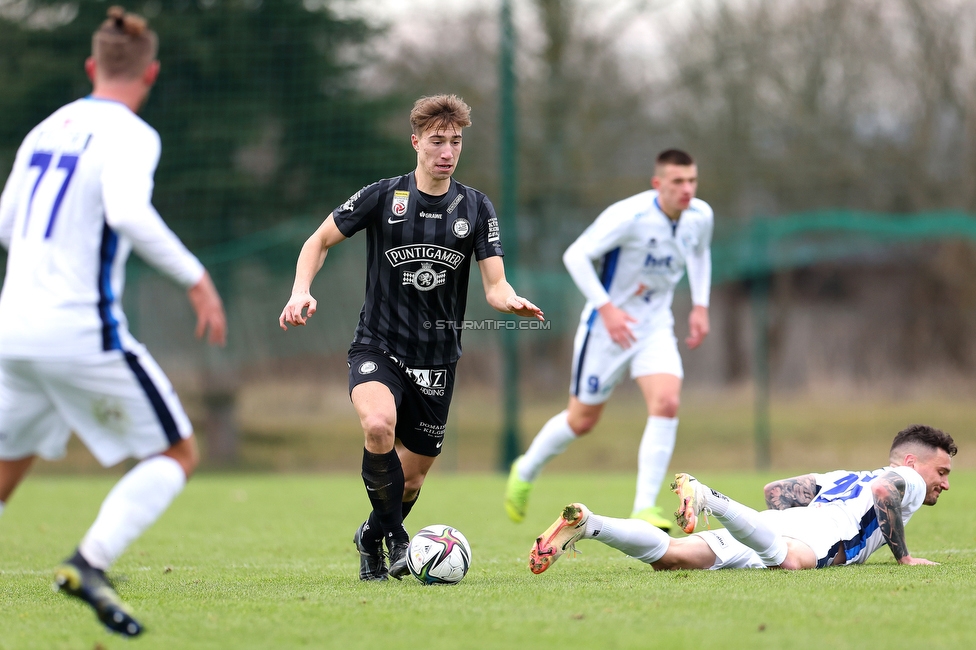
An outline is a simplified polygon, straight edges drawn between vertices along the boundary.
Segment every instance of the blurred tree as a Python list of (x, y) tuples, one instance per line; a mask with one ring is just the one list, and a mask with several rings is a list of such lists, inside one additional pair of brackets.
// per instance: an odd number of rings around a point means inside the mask
[[(413, 160), (408, 149), (385, 135), (380, 127), (392, 105), (383, 99), (367, 100), (356, 89), (356, 50), (378, 34), (361, 20), (337, 17), (326, 2), (235, 0), (176, 1), (147, 3), (141, 8), (160, 37), (162, 72), (142, 116), (159, 131), (165, 147), (156, 176), (155, 205), (190, 246), (201, 246), (262, 229), (285, 217), (318, 213), (321, 217), (365, 183), (400, 171)], [(0, 170), (8, 170), (16, 147), (29, 129), (57, 107), (91, 91), (81, 64), (90, 51), (90, 35), (105, 17), (106, 2), (62, 3), (20, 0), (0, 14), (0, 115)]]
[[(976, 213), (976, 67), (972, 58), (976, 5), (967, 2), (906, 0), (816, 1), (749, 0), (739, 3), (697, 2), (686, 28), (671, 31), (666, 46), (669, 71), (646, 89), (649, 98), (657, 98), (655, 114), (678, 131), (703, 166), (701, 193), (716, 208), (718, 233), (742, 226), (741, 220), (837, 206), (900, 213), (956, 208)], [(892, 264), (910, 263), (915, 271), (902, 290), (912, 303), (894, 311), (878, 310), (865, 315), (864, 331), (897, 330), (901, 345), (887, 354), (889, 362), (910, 370), (945, 362), (962, 369), (972, 365), (972, 347), (966, 334), (976, 323), (976, 288), (969, 281), (976, 256), (970, 245), (946, 243), (935, 252), (898, 253)], [(774, 304), (778, 305), (771, 354), (775, 363), (786, 338), (783, 334), (795, 271), (774, 282)], [(745, 315), (745, 292), (728, 290), (723, 297), (728, 311), (726, 326), (738, 330)], [(746, 358), (736, 346), (729, 346), (729, 377), (743, 377)], [(868, 357), (872, 352), (867, 344), (857, 352)], [(806, 286), (818, 285), (806, 274)], [(827, 270), (821, 285), (833, 274)]]
[[(607, 204), (648, 187), (655, 149), (647, 142), (661, 133), (653, 128), (642, 106), (642, 90), (633, 83), (627, 69), (631, 62), (620, 59), (614, 47), (616, 34), (611, 27), (593, 31), (586, 0), (540, 0), (517, 6), (518, 38), (520, 189), (519, 237), (522, 244), (521, 266), (562, 272), (561, 253)], [(457, 177), (495, 197), (498, 191), (497, 162), (497, 7), (482, 6), (444, 16), (435, 24), (415, 22), (385, 41), (367, 78), (367, 86), (385, 96), (456, 91), (472, 106), (474, 125), (465, 136), (465, 151)], [(625, 3), (632, 12), (645, 3)], [(452, 33), (452, 39), (438, 38), (439, 33)]]
[(671, 31), (667, 44), (669, 73), (647, 88), (648, 97), (656, 98), (660, 115), (684, 136), (707, 167), (717, 172), (703, 177), (711, 201), (722, 215), (743, 218), (838, 206), (905, 213), (952, 207), (976, 211), (973, 146), (976, 142), (976, 68), (970, 55), (976, 8), (971, 2), (905, 0), (815, 0), (811, 1), (749, 0), (738, 4), (699, 2), (685, 29)]

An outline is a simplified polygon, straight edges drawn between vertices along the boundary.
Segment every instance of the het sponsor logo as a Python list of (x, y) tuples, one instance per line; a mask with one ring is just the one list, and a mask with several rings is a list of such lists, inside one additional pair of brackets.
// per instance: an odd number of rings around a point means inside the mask
[(672, 263), (674, 258), (671, 254), (663, 257), (656, 257), (652, 254), (649, 253), (645, 259), (644, 266), (656, 269), (672, 269)]

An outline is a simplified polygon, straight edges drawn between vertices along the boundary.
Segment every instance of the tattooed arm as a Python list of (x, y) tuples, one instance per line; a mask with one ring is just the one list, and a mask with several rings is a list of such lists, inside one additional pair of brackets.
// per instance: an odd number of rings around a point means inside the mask
[(905, 479), (897, 473), (890, 471), (872, 481), (871, 486), (879, 527), (885, 540), (899, 564), (937, 564), (921, 558), (913, 558), (907, 549), (901, 505), (905, 493), (906, 485)]
[(799, 476), (775, 481), (765, 486), (764, 491), (766, 504), (769, 509), (783, 510), (789, 508), (808, 505), (817, 494), (816, 478), (813, 474)]

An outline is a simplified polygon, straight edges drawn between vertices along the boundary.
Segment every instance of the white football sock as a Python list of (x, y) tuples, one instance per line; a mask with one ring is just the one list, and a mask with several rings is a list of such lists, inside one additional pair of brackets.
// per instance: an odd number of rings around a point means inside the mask
[(175, 460), (167, 456), (155, 456), (140, 462), (119, 481), (104, 500), (96, 519), (79, 546), (80, 554), (94, 567), (105, 570), (124, 552), (126, 548), (160, 517), (172, 501), (182, 490), (186, 482), (186, 476), (181, 465)]
[(4, 510), (5, 504), (5, 503), (1, 501), (0, 502), (0, 514), (1, 516)]
[(636, 490), (633, 511), (635, 513), (654, 505), (671, 458), (675, 444), (678, 419), (655, 416), (650, 416), (647, 421), (638, 450), (638, 466)]
[(757, 511), (731, 499), (706, 487), (708, 495), (707, 506), (711, 512), (729, 531), (737, 540), (756, 551), (766, 566), (778, 566), (785, 560), (788, 550), (785, 539), (767, 526), (762, 520)]
[(533, 440), (528, 449), (518, 462), (517, 469), (519, 478), (524, 481), (534, 482), (544, 465), (556, 456), (562, 453), (577, 436), (570, 427), (568, 423), (568, 412), (564, 410), (552, 418), (546, 423)]
[(661, 559), (668, 550), (671, 538), (663, 531), (643, 520), (613, 518), (591, 514), (587, 521), (583, 539), (592, 539), (597, 540), (634, 558), (649, 564)]

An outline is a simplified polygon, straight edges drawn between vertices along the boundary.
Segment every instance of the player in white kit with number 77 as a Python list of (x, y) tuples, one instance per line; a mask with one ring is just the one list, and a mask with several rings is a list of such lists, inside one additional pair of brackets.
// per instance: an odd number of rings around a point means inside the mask
[(691, 155), (673, 148), (657, 155), (651, 189), (608, 206), (566, 251), (563, 259), (574, 281), (587, 300), (575, 341), (569, 403), (567, 409), (548, 420), (525, 453), (513, 464), (505, 494), (505, 508), (510, 518), (519, 523), (525, 516), (530, 488), (544, 465), (596, 425), (606, 401), (628, 367), (645, 397), (648, 415), (638, 452), (637, 486), (632, 515), (667, 531), (672, 524), (655, 504), (674, 447), (678, 422), (677, 416), (683, 369), (673, 329), (672, 299), (675, 287), (687, 271), (693, 305), (689, 318), (688, 348), (695, 349), (709, 332), (708, 306), (711, 274), (710, 246), (714, 216), (708, 204), (696, 198), (697, 168)]
[(105, 571), (139, 535), (155, 522), (181, 490), (199, 461), (190, 423), (169, 381), (144, 347), (129, 334), (121, 304), (126, 260), (131, 250), (188, 289), (188, 297), (196, 313), (198, 338), (209, 329), (209, 343), (223, 345), (227, 323), (220, 298), (206, 270), (165, 224), (151, 205), (153, 177), (160, 153), (159, 135), (135, 114), (145, 100), (159, 72), (156, 36), (141, 18), (114, 6), (93, 39), (93, 52), (84, 67), (95, 85), (92, 95), (62, 107), (32, 130), (21, 145), (0, 199), (0, 242), (10, 251), (0, 302), (0, 512), (37, 456), (51, 460), (62, 456), (72, 430), (104, 467), (131, 457), (140, 460), (107, 495), (96, 520), (72, 556), (56, 570), (55, 587), (90, 604), (108, 629), (130, 637), (143, 631), (107, 580)]

